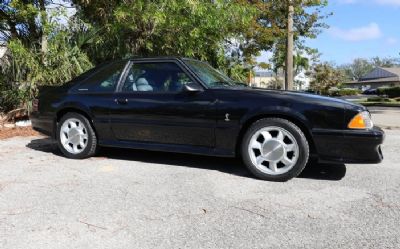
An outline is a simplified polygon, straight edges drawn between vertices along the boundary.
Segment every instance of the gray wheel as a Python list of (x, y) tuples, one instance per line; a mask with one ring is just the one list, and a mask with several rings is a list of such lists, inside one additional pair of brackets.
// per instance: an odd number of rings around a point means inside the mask
[(283, 128), (274, 126), (261, 128), (251, 137), (248, 149), (249, 156), (253, 164), (261, 171), (271, 175), (277, 175), (286, 173), (292, 169), (297, 162), (299, 151), (299, 147), (296, 140), (292, 134)]
[(78, 119), (74, 118), (69, 118), (64, 121), (61, 127), (59, 137), (60, 135), (60, 140), (61, 144), (65, 150), (72, 154), (78, 154), (82, 152), (87, 147), (88, 141), (88, 132), (87, 128), (83, 122)]
[(65, 156), (70, 158), (79, 159), (89, 157), (95, 154), (97, 146), (97, 138), (95, 133), (90, 123), (87, 118), (80, 114), (76, 113), (68, 113), (62, 117), (58, 124), (57, 135), (58, 146)]
[(288, 120), (276, 118), (268, 118), (257, 121), (249, 128), (244, 137), (242, 145), (242, 157), (244, 162), (250, 171), (256, 176), (262, 179), (276, 181), (285, 181), (297, 176), (304, 168), (308, 160), (309, 154), (309, 148), (307, 140), (300, 128)]

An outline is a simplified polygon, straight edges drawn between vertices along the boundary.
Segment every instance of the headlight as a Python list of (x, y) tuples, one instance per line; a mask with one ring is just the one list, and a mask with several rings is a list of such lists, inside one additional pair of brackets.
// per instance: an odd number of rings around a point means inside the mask
[(363, 111), (358, 114), (349, 122), (348, 127), (348, 128), (353, 129), (369, 129), (373, 128), (373, 124), (370, 113), (366, 111)]

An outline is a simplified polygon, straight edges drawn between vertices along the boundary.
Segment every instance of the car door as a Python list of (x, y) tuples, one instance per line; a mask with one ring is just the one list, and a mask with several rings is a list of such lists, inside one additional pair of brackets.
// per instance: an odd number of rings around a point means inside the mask
[(215, 147), (216, 101), (212, 93), (206, 90), (195, 92), (183, 91), (185, 84), (197, 82), (177, 61), (170, 61), (132, 61), (127, 71), (125, 77), (114, 96), (115, 101), (110, 111), (110, 124), (116, 139), (121, 141), (138, 142), (146, 142), (162, 144), (187, 145), (209, 147)]
[[(110, 140), (114, 138), (110, 128), (109, 121), (109, 108), (114, 102), (114, 94), (118, 84), (122, 76), (124, 69), (127, 65), (127, 60), (117, 61), (104, 64), (92, 70), (87, 72), (88, 76), (84, 80), (77, 79), (79, 83), (71, 90), (75, 94), (71, 94), (68, 103), (66, 103), (67, 107), (81, 109), (89, 113), (93, 121), (94, 127), (97, 132), (99, 140)], [(84, 78), (85, 75), (79, 76)]]

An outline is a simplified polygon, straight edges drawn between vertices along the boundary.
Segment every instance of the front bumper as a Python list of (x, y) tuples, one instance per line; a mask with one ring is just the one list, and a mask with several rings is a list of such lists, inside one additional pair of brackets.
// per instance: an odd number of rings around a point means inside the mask
[(321, 162), (332, 163), (360, 163), (371, 164), (380, 163), (383, 159), (381, 147), (385, 137), (384, 131), (378, 127), (375, 127), (370, 130), (363, 130), (325, 131), (318, 131), (314, 133), (314, 140), (319, 159)]

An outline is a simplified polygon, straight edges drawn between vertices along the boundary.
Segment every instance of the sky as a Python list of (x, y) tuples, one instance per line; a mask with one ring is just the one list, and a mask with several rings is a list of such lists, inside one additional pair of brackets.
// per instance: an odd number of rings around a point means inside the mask
[[(329, 6), (323, 9), (325, 13), (333, 12), (333, 15), (328, 18), (326, 22), (330, 27), (326, 29), (315, 39), (306, 41), (306, 44), (311, 47), (316, 48), (322, 53), (321, 60), (335, 63), (339, 65), (349, 63), (355, 58), (370, 58), (375, 56), (384, 57), (400, 57), (400, 0), (329, 0)], [(264, 61), (268, 59), (270, 53), (263, 53), (257, 61)]]

